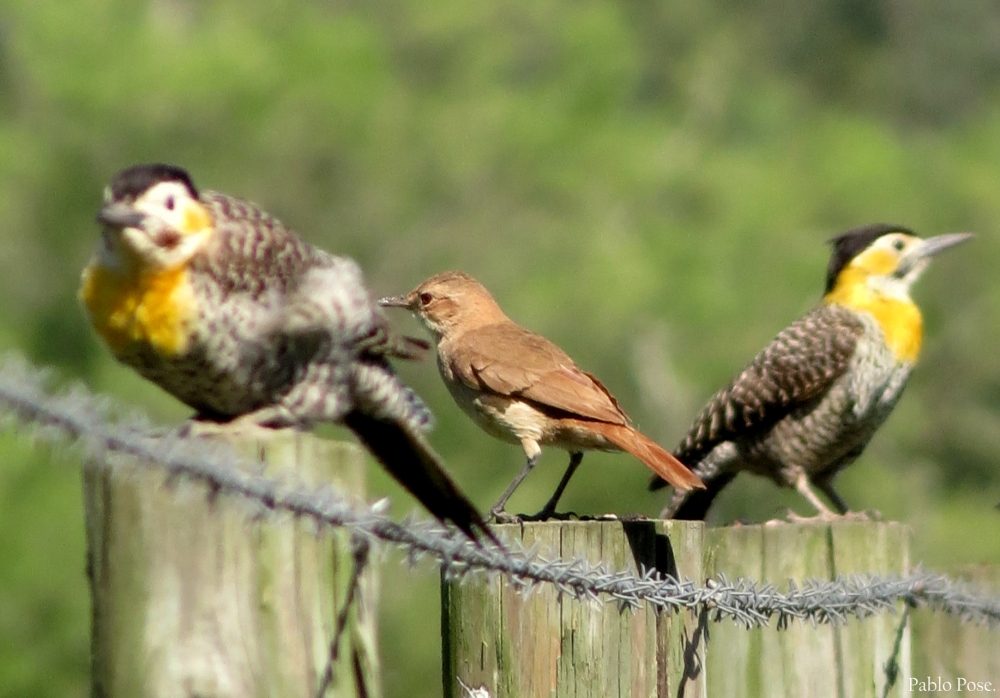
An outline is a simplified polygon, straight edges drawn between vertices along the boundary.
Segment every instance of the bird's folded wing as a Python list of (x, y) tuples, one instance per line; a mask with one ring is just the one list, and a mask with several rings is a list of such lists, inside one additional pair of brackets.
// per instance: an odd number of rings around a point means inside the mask
[[(202, 197), (220, 228), (213, 244), (223, 247), (224, 253), (203, 256), (194, 262), (216, 280), (224, 293), (251, 295), (256, 306), (271, 307), (274, 312), (258, 331), (262, 335), (285, 334), (292, 337), (330, 335), (331, 339), (342, 342), (359, 354), (419, 360), (430, 350), (425, 340), (395, 334), (367, 291), (360, 267), (351, 259), (335, 256), (312, 246), (278, 220), (248, 200), (206, 190)], [(344, 320), (350, 314), (351, 322)]]
[(627, 417), (605, 387), (594, 377), (580, 370), (568, 355), (551, 342), (512, 323), (504, 323), (477, 329), (463, 335), (460, 345), (450, 353), (450, 367), (454, 374), (470, 387), (489, 390), (501, 395), (526, 399), (543, 408), (549, 408), (577, 417), (626, 425)]
[(864, 328), (860, 321), (847, 309), (824, 304), (786, 328), (725, 387), (713, 396), (699, 415), (675, 452), (676, 456), (686, 463), (696, 463), (720, 443), (739, 436), (747, 436), (768, 429), (797, 408), (820, 396), (845, 372)]

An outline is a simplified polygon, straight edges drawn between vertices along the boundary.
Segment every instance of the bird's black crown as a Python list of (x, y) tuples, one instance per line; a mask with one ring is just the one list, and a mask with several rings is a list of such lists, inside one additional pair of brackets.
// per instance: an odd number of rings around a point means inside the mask
[(118, 201), (129, 199), (133, 200), (151, 187), (161, 182), (174, 181), (182, 183), (195, 199), (199, 196), (190, 176), (186, 170), (173, 165), (161, 163), (133, 165), (118, 172), (110, 181), (110, 189), (113, 200)]
[(876, 240), (884, 235), (891, 233), (902, 233), (914, 235), (912, 231), (900, 225), (877, 223), (854, 228), (830, 240), (833, 248), (827, 271), (825, 294), (832, 291), (840, 273), (847, 264)]

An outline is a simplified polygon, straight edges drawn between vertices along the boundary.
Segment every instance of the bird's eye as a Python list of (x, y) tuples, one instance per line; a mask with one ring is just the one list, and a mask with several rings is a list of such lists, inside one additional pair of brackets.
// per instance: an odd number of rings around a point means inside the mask
[(169, 210), (173, 210), (175, 206), (175, 201), (173, 196), (169, 196), (166, 200), (165, 204), (167, 209)]
[(421, 305), (427, 305), (433, 300), (433, 296), (429, 293), (420, 293), (419, 298)]
[(903, 239), (897, 238), (892, 243), (893, 248), (897, 251), (902, 251), (905, 246), (905, 242)]

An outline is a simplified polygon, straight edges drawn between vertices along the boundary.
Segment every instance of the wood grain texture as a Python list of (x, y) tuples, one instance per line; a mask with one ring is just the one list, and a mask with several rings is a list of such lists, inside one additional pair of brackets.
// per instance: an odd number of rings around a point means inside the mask
[[(727, 619), (719, 621), (685, 612), (672, 614), (645, 608), (622, 612), (610, 599), (598, 604), (561, 596), (548, 585), (539, 586), (526, 599), (504, 580), (470, 577), (460, 583), (444, 579), (444, 682), (447, 696), (465, 696), (459, 683), (486, 690), (491, 698), (642, 696), (700, 698), (844, 698), (906, 695), (911, 675), (909, 630), (902, 628), (897, 681), (886, 694), (886, 664), (893, 653), (902, 615), (882, 613), (836, 626), (791, 620), (780, 629), (774, 619), (767, 627), (746, 629)], [(566, 559), (582, 556), (613, 569), (648, 567), (700, 583), (719, 574), (771, 582), (782, 591), (807, 579), (827, 580), (857, 574), (905, 575), (909, 570), (909, 528), (893, 522), (775, 523), (704, 530), (700, 522), (673, 521), (613, 522), (548, 522), (495, 527), (502, 537), (516, 538)], [(965, 650), (973, 662), (994, 650)], [(951, 651), (939, 640), (934, 647), (939, 654)], [(991, 669), (963, 668), (988, 676)]]
[[(838, 659), (841, 665), (841, 697), (846, 698), (863, 698), (869, 696), (902, 698), (909, 695), (908, 687), (911, 663), (897, 659), (900, 669), (893, 688), (886, 694), (886, 665), (893, 653), (901, 623), (905, 622), (902, 612), (893, 615), (881, 614), (864, 619), (851, 618), (845, 625), (835, 627), (835, 639), (838, 644)], [(846, 522), (831, 526), (832, 571), (834, 576), (848, 576), (876, 571), (886, 574), (905, 575), (909, 570), (910, 530), (902, 524)], [(911, 640), (908, 622), (900, 639), (900, 657), (911, 657)]]
[[(708, 695), (732, 698), (847, 698), (885, 695), (886, 664), (893, 650), (901, 615), (878, 614), (862, 620), (853, 619), (842, 625), (816, 625), (792, 620), (782, 629), (773, 620), (768, 627), (747, 630), (727, 620), (711, 624), (707, 655)], [(788, 589), (790, 579), (800, 586), (803, 580), (872, 573), (903, 575), (909, 571), (909, 528), (892, 522), (790, 524), (774, 522), (766, 525), (710, 529), (706, 531), (707, 574), (725, 574), (730, 580), (741, 577), (772, 583), (783, 591)], [(910, 676), (909, 634), (905, 629), (898, 658), (899, 677), (887, 696), (906, 696), (906, 682)]]
[[(989, 695), (1000, 692), (1000, 629), (963, 621), (956, 617), (922, 608), (912, 612), (913, 678), (917, 683), (908, 695), (937, 697)], [(948, 571), (952, 577), (966, 581), (973, 589), (996, 596), (1000, 593), (1000, 566), (977, 565)], [(970, 688), (968, 682), (984, 683), (988, 682), (992, 685), (986, 690)]]
[[(611, 602), (582, 602), (559, 594), (548, 585), (539, 586), (526, 597), (506, 581), (472, 577), (460, 582), (443, 579), (443, 641), (445, 697), (465, 696), (459, 682), (474, 688), (484, 688), (492, 698), (574, 697), (579, 698), (653, 697), (669, 695), (704, 696), (704, 685), (697, 669), (702, 665), (697, 648), (684, 640), (699, 638), (696, 620), (685, 613), (670, 615), (645, 607), (633, 611)], [(503, 538), (518, 538), (526, 545), (540, 544), (542, 550), (566, 558), (582, 556), (613, 569), (651, 567), (684, 572), (701, 569), (701, 523), (680, 522), (571, 521), (496, 526), (494, 530)]]
[[(711, 689), (710, 696), (724, 696), (730, 698), (755, 698), (764, 695), (763, 685), (762, 648), (766, 628), (745, 628), (727, 620), (711, 623), (706, 656), (706, 680)], [(763, 579), (764, 533), (762, 526), (739, 526), (723, 528), (710, 528), (705, 530), (705, 575), (713, 578), (723, 572), (731, 581), (738, 578)]]
[[(102, 698), (135, 697), (164, 698), (297, 697), (314, 695), (326, 664), (336, 616), (342, 605), (353, 568), (350, 546), (344, 531), (319, 535), (304, 523), (286, 518), (252, 521), (248, 505), (223, 497), (210, 497), (201, 485), (180, 483), (168, 487), (156, 472), (122, 478), (95, 470), (85, 470), (84, 497), (93, 606), (92, 642), (93, 694)], [(303, 433), (262, 431), (260, 437), (233, 443), (243, 453), (266, 464), (265, 473), (316, 486), (332, 482), (345, 491), (362, 494), (365, 454), (355, 445), (327, 442)], [(371, 566), (363, 575), (328, 697), (380, 696), (375, 632), (376, 581)]]

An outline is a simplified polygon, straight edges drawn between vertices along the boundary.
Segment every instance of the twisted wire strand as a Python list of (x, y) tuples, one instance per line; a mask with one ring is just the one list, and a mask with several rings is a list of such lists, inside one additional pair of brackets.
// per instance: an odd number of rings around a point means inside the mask
[(671, 611), (686, 609), (707, 613), (715, 620), (728, 618), (747, 628), (765, 626), (774, 618), (779, 628), (796, 619), (815, 624), (837, 623), (886, 611), (894, 612), (900, 602), (952, 615), (964, 621), (1000, 625), (1000, 600), (944, 575), (920, 569), (904, 576), (857, 575), (829, 580), (807, 579), (782, 592), (773, 585), (719, 575), (702, 585), (663, 576), (651, 569), (638, 573), (595, 565), (583, 558), (565, 559), (543, 555), (536, 547), (527, 549), (518, 541), (505, 541), (505, 549), (477, 546), (454, 529), (411, 516), (398, 523), (371, 507), (359, 506), (331, 487), (312, 488), (263, 476), (259, 464), (251, 464), (222, 443), (201, 440), (194, 443), (173, 433), (152, 435), (145, 418), (125, 414), (110, 401), (77, 386), (56, 394), (46, 389), (47, 375), (20, 359), (8, 357), (0, 367), (0, 415), (9, 427), (28, 427), (35, 438), (50, 442), (68, 442), (83, 451), (86, 466), (128, 477), (144, 472), (160, 472), (171, 485), (182, 480), (203, 485), (212, 495), (221, 494), (243, 501), (254, 519), (282, 513), (313, 522), (317, 527), (346, 527), (356, 534), (401, 548), (413, 564), (425, 557), (433, 560), (449, 579), (460, 579), (471, 573), (502, 575), (526, 594), (542, 583), (576, 600), (613, 601), (623, 607), (638, 608), (644, 603)]

